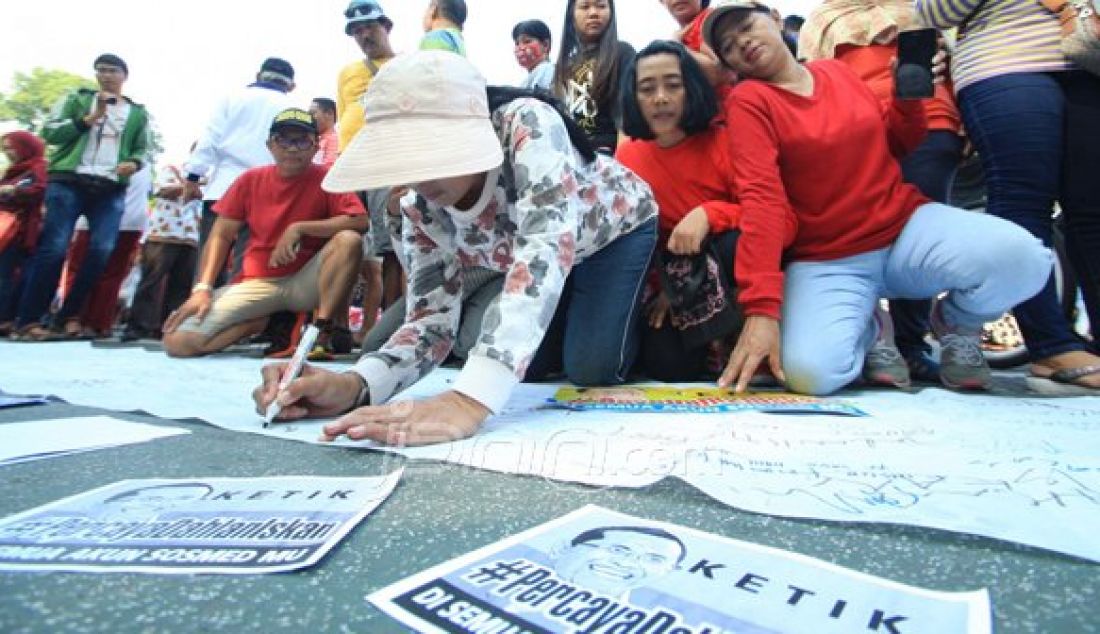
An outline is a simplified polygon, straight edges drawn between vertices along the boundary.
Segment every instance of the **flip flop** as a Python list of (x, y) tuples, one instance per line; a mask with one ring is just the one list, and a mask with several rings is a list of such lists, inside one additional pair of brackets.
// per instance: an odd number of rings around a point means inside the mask
[(1082, 377), (1100, 374), (1100, 365), (1089, 365), (1080, 367), (1059, 370), (1046, 377), (1032, 375), (1026, 378), (1026, 383), (1031, 390), (1047, 396), (1100, 396), (1100, 389), (1079, 384), (1075, 382)]
[(41, 342), (56, 341), (66, 338), (62, 335), (38, 324), (32, 324), (22, 328), (11, 334), (11, 341), (22, 342)]

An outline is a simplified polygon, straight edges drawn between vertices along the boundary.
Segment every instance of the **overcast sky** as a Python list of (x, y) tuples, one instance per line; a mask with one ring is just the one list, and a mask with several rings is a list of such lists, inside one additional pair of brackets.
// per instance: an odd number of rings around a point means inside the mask
[[(124, 92), (147, 107), (157, 119), (167, 144), (166, 161), (179, 162), (200, 131), (217, 97), (252, 80), (263, 58), (275, 55), (289, 60), (296, 69), (297, 90), (293, 94), (304, 106), (315, 96), (335, 97), (337, 74), (343, 65), (362, 56), (354, 42), (343, 33), (345, 0), (191, 0), (179, 4), (153, 0), (55, 0), (5, 3), (0, 28), (0, 91), (8, 92), (14, 73), (40, 67), (64, 69), (92, 78), (92, 60), (101, 52), (114, 52), (126, 60), (131, 72)], [(565, 0), (467, 0), (469, 13), (465, 34), (469, 57), (491, 83), (513, 84), (524, 75), (512, 57), (511, 27), (518, 21), (533, 18), (545, 20), (557, 37), (563, 23)], [(639, 48), (655, 38), (667, 38), (677, 27), (658, 0), (617, 0), (620, 37)], [(384, 9), (395, 24), (390, 40), (398, 53), (414, 51), (422, 34), (421, 19), (428, 0), (381, 0)], [(818, 0), (782, 0), (774, 4), (782, 13), (806, 14)]]

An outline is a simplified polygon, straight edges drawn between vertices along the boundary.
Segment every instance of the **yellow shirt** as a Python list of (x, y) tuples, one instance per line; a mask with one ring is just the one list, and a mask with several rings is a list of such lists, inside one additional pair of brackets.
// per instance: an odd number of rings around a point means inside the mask
[[(337, 96), (337, 110), (339, 126), (339, 148), (342, 152), (362, 127), (365, 121), (365, 115), (361, 102), (361, 97), (366, 91), (374, 75), (365, 60), (361, 59), (346, 65), (339, 74)], [(391, 58), (371, 61), (375, 67), (379, 67)]]

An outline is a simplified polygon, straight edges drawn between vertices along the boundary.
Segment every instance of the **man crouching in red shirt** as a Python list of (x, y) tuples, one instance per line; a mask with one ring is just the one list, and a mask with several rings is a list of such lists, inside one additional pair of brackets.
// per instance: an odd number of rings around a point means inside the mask
[[(311, 163), (319, 140), (315, 121), (307, 111), (291, 108), (276, 115), (267, 144), (276, 164), (251, 169), (240, 175), (214, 209), (218, 216), (201, 258), (199, 277), (188, 300), (165, 321), (163, 344), (168, 356), (191, 357), (217, 352), (245, 337), (261, 332), (272, 314), (279, 311), (315, 311), (315, 323), (321, 330), (318, 346), (325, 346), (333, 328), (333, 318), (346, 311), (362, 256), (361, 236), (370, 222), (361, 203), (353, 194), (330, 194), (320, 188), (327, 168)], [(212, 286), (240, 229), (246, 224), (251, 232), (240, 278), (216, 291)]]

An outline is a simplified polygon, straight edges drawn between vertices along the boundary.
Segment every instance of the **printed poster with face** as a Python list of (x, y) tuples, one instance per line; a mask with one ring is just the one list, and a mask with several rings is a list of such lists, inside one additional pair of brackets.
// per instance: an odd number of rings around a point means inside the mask
[(658, 634), (709, 634), (736, 633), (944, 632), (976, 634), (992, 632), (989, 594), (984, 590), (954, 593), (926, 590), (867, 575), (812, 558), (665, 523), (645, 520), (589, 505), (573, 513), (442, 564), (369, 595), (366, 599), (398, 621), (420, 632), (517, 634), (550, 632)]
[(20, 571), (138, 572), (168, 574), (254, 574), (295, 570), (316, 564), (356, 525), (383, 502), (393, 490), (401, 475), (400, 469), (389, 476), (356, 478), (336, 477), (203, 478), (131, 480), (117, 482), (0, 520), (0, 570)]

